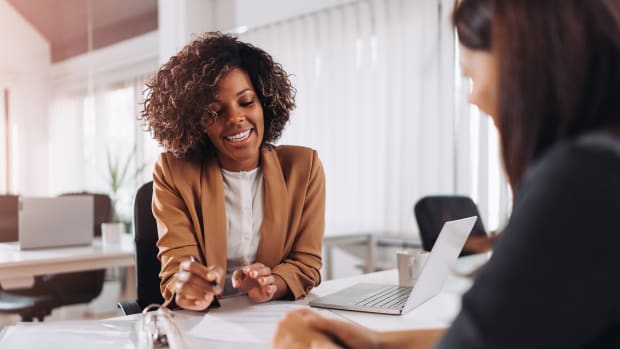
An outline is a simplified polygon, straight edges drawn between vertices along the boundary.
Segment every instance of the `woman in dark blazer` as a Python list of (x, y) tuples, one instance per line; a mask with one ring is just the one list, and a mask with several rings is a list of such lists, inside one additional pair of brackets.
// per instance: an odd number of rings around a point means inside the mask
[(261, 302), (286, 297), (301, 298), (320, 282), (322, 240), (324, 235), (325, 181), (322, 165), (315, 150), (303, 147), (271, 145), (280, 135), (294, 105), (294, 90), (285, 71), (264, 51), (231, 36), (219, 33), (210, 33), (189, 44), (166, 63), (148, 84), (149, 91), (142, 116), (156, 140), (168, 151), (160, 156), (154, 168), (153, 211), (158, 224), (161, 291), (167, 305), (173, 303), (185, 309), (202, 310), (210, 307), (216, 295), (246, 293), (252, 301)]
[(509, 222), (493, 246), (493, 255), (476, 277), (470, 290), (464, 295), (460, 312), (449, 329), (424, 330), (380, 333), (336, 320), (323, 318), (307, 310), (288, 315), (280, 324), (274, 340), (277, 348), (335, 348), (490, 348), (620, 348), (620, 288), (618, 255), (620, 240), (618, 217), (620, 210), (620, 0), (459, 0), (453, 18), (461, 46), (461, 67), (473, 83), (469, 101), (491, 116), (499, 132), (504, 167), (514, 194), (514, 206)]

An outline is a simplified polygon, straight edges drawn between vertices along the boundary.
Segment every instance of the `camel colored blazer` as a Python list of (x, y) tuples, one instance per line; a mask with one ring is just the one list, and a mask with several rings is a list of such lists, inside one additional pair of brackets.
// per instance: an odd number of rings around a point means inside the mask
[[(295, 299), (305, 296), (312, 288), (320, 283), (320, 269), (322, 265), (322, 243), (324, 234), (325, 206), (325, 179), (322, 165), (316, 152), (308, 148), (293, 146), (263, 147), (261, 149), (261, 163), (265, 187), (265, 209), (256, 259), (284, 279)], [(162, 295), (167, 305), (175, 298), (175, 275), (181, 262), (193, 256), (207, 265), (219, 265), (226, 271), (227, 246), (226, 216), (223, 179), (218, 161), (213, 157), (201, 160), (176, 159), (171, 153), (163, 153), (156, 162), (153, 177), (153, 212), (157, 222), (159, 238), (157, 245), (159, 249), (158, 257), (162, 265), (160, 274)], [(225, 281), (224, 276), (220, 281), (221, 286)]]

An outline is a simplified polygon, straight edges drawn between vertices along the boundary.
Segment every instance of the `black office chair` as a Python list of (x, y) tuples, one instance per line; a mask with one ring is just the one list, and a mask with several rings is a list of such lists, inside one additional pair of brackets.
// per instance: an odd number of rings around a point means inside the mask
[[(472, 199), (466, 196), (448, 195), (436, 195), (421, 198), (414, 206), (414, 213), (419, 229), (423, 249), (427, 251), (431, 250), (436, 240), (443, 225), (446, 221), (464, 218), (474, 216), (478, 217), (470, 236), (486, 236), (487, 234), (485, 229), (477, 206)], [(460, 255), (465, 255), (472, 254), (472, 252), (464, 249)]]
[(162, 304), (164, 301), (160, 291), (160, 281), (159, 274), (161, 267), (161, 263), (157, 257), (158, 251), (156, 244), (158, 239), (157, 226), (152, 211), (153, 181), (144, 184), (139, 188), (136, 194), (134, 204), (134, 231), (136, 273), (137, 297), (136, 301), (125, 301), (117, 304), (125, 316), (141, 312), (146, 307), (151, 304)]

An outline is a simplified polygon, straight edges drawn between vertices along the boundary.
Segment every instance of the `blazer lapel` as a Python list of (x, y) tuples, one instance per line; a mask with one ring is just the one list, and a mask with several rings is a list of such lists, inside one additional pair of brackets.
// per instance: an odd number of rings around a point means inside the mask
[[(227, 236), (225, 202), (223, 179), (220, 167), (215, 157), (213, 156), (203, 162), (203, 173), (201, 183), (201, 205), (203, 230), (204, 238), (202, 249), (205, 253), (206, 265), (220, 265), (226, 272)], [(220, 281), (221, 286), (225, 284), (225, 274)]]
[(287, 227), (288, 206), (288, 201), (287, 189), (280, 163), (275, 150), (267, 147), (261, 147), (262, 164), (261, 162), (264, 180), (265, 191), (264, 215), (256, 260), (271, 268), (280, 263), (282, 254), (284, 250)]

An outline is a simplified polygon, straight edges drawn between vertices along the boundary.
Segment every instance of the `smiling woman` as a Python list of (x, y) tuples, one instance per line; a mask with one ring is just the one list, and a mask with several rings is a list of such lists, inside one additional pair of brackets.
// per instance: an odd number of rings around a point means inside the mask
[[(167, 150), (156, 162), (153, 178), (153, 211), (158, 224), (159, 240), (159, 257), (162, 263), (161, 278), (161, 292), (167, 304), (173, 303), (185, 309), (202, 310), (210, 307), (216, 297), (246, 294), (255, 303), (286, 297), (301, 298), (320, 282), (321, 254), (324, 229), (325, 193), (323, 168), (315, 150), (302, 147), (272, 145), (279, 137), (294, 105), (295, 92), (285, 71), (265, 51), (221, 33), (211, 33), (191, 43), (169, 60), (147, 84), (149, 92), (145, 102), (142, 118), (156, 139)], [(223, 289), (214, 286), (219, 283)]]

